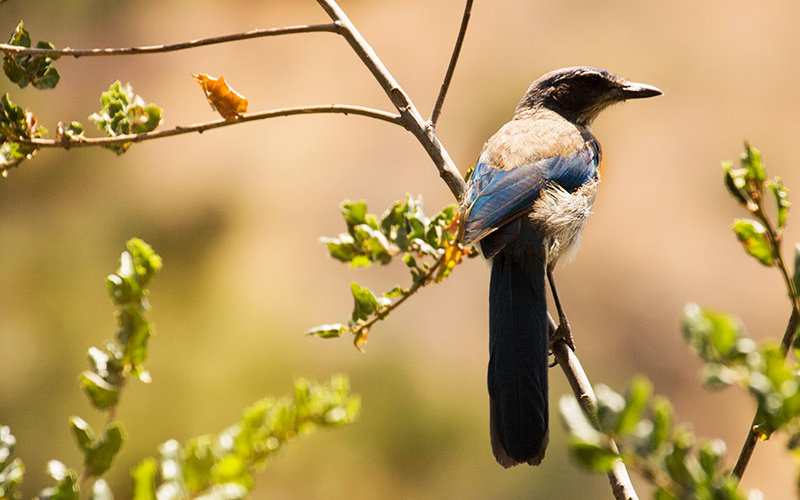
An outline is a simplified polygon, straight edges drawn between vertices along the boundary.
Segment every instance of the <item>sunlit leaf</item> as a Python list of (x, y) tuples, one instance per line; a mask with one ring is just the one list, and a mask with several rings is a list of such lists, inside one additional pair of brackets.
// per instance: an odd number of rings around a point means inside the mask
[[(89, 117), (101, 131), (105, 132), (110, 137), (116, 137), (121, 135), (140, 134), (154, 130), (161, 121), (161, 109), (153, 104), (145, 104), (143, 99), (134, 93), (129, 83), (123, 87), (119, 81), (115, 81), (101, 96), (102, 109)], [(120, 155), (131, 146), (132, 142), (104, 146)]]
[(346, 325), (340, 324), (327, 324), (325, 325), (320, 325), (310, 329), (306, 333), (306, 335), (315, 336), (322, 338), (336, 338), (351, 330)]
[(615, 431), (621, 437), (626, 437), (633, 431), (641, 419), (646, 408), (648, 402), (652, 393), (652, 387), (648, 379), (642, 376), (636, 376), (632, 381), (626, 397), (625, 406), (618, 419)]
[(773, 194), (776, 201), (777, 218), (778, 226), (778, 231), (784, 228), (791, 204), (788, 199), (788, 190), (780, 177), (775, 177), (775, 178), (767, 182), (767, 186)]
[(152, 458), (147, 458), (140, 463), (131, 473), (134, 481), (133, 490), (133, 500), (156, 500), (156, 483), (158, 468), (158, 464), (156, 460)]
[(361, 286), (355, 282), (351, 282), (351, 291), (354, 301), (354, 307), (352, 315), (352, 320), (355, 321), (368, 319), (370, 314), (376, 311), (380, 305), (377, 299), (371, 290)]
[(227, 85), (222, 76), (215, 78), (203, 73), (192, 75), (203, 89), (205, 95), (212, 108), (227, 120), (234, 120), (247, 112), (248, 100), (243, 96)]
[(775, 257), (771, 246), (768, 240), (767, 231), (761, 224), (756, 221), (744, 219), (736, 219), (733, 224), (732, 228), (736, 235), (738, 240), (742, 243), (747, 253), (756, 258), (762, 265), (771, 266), (774, 262)]

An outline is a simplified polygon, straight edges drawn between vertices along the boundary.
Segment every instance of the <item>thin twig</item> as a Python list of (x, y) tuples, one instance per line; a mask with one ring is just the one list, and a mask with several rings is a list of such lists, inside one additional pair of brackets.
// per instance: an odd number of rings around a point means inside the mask
[(323, 32), (337, 33), (341, 30), (334, 22), (325, 24), (303, 25), (263, 29), (256, 29), (246, 32), (170, 44), (123, 48), (72, 49), (74, 48), (52, 49), (23, 47), (4, 43), (0, 44), (0, 51), (10, 54), (24, 54), (33, 55), (78, 57), (131, 55), (142, 54), (161, 53), (189, 49), (204, 46), (256, 38), (302, 33)]
[[(755, 448), (762, 434), (755, 430), (756, 426), (761, 422), (758, 418), (758, 413), (756, 413), (751, 424), (746, 438), (732, 473), (736, 478), (741, 479), (744, 473)], [(783, 338), (785, 343), (788, 339), (789, 343), (785, 350), (785, 355), (791, 347), (791, 341), (800, 326), (800, 314), (797, 309), (793, 308), (792, 313), (789, 319)]]
[(424, 119), (405, 92), (390, 73), (373, 50), (343, 11), (334, 0), (317, 0), (320, 5), (337, 25), (341, 27), (341, 33), (361, 60), (381, 86), (399, 112), (407, 129), (416, 137), (435, 164), (442, 178), (456, 198), (460, 203), (466, 190), (466, 183), (449, 155), (436, 136), (433, 129)]
[(465, 6), (460, 28), (453, 50), (449, 64), (429, 121), (431, 127), (435, 129), (437, 123), (440, 116), (444, 101), (452, 79), (464, 40), (470, 17), (473, 0), (467, 0)]
[[(552, 344), (554, 358), (560, 366), (573, 391), (576, 398), (584, 412), (593, 422), (597, 422), (598, 418), (597, 411), (597, 401), (590, 382), (576, 355), (563, 339), (559, 339)], [(613, 469), (607, 473), (614, 497), (619, 500), (631, 500), (638, 499), (625, 465), (619, 458), (615, 463)], [(551, 335), (557, 330), (556, 324), (548, 312)], [(618, 451), (615, 443), (611, 440), (611, 446), (614, 451)]]
[[(788, 322), (781, 342), (781, 346), (784, 358), (788, 355), (800, 324), (800, 302), (798, 294), (781, 251), (781, 238), (766, 213), (760, 201), (753, 212), (766, 227), (766, 232), (777, 259), (777, 266), (783, 278), (787, 291), (792, 303), (792, 312)], [(756, 446), (760, 439), (761, 433), (755, 431), (757, 425), (761, 423), (757, 409), (745, 440), (732, 473), (736, 478), (741, 479), (748, 465)]]
[(16, 137), (9, 138), (10, 142), (32, 145), (41, 148), (65, 148), (99, 146), (142, 141), (190, 133), (202, 133), (208, 130), (234, 125), (239, 123), (293, 115), (331, 113), (348, 115), (349, 114), (364, 116), (403, 126), (404, 124), (399, 115), (375, 109), (358, 106), (333, 104), (324, 105), (283, 108), (243, 115), (234, 120), (228, 120), (222, 119), (185, 126), (178, 126), (172, 129), (159, 130), (138, 134), (121, 135), (113, 137), (85, 138), (78, 140), (36, 138), (32, 139)]

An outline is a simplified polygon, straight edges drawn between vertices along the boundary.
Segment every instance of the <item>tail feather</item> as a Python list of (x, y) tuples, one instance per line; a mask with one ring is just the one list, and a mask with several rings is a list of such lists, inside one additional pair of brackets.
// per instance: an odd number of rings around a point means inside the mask
[(487, 379), (490, 397), (490, 425), (492, 449), (498, 462), (506, 468), (524, 462), (537, 466), (543, 458), (548, 441), (548, 354), (549, 342), (545, 290), (545, 266), (542, 260), (531, 254), (519, 256), (503, 250), (493, 260), (490, 290), (490, 359)]

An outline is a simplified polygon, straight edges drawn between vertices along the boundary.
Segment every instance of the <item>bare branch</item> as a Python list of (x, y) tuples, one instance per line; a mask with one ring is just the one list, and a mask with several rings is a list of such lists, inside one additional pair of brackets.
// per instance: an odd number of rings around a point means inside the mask
[(308, 114), (348, 114), (364, 116), (403, 126), (403, 121), (399, 115), (375, 109), (357, 106), (332, 104), (325, 105), (283, 108), (243, 115), (235, 120), (226, 120), (222, 119), (185, 126), (178, 126), (172, 129), (158, 130), (140, 134), (119, 135), (115, 137), (85, 138), (79, 141), (63, 139), (46, 139), (8, 138), (12, 142), (33, 145), (40, 148), (65, 148), (97, 146), (135, 142), (191, 133), (201, 133), (205, 131), (246, 122), (285, 116)]
[(318, 0), (319, 4), (341, 29), (341, 33), (381, 86), (399, 112), (407, 129), (416, 137), (435, 164), (441, 176), (459, 202), (461, 201), (466, 190), (466, 183), (444, 147), (435, 135), (433, 128), (427, 123), (407, 95), (387, 69), (374, 51), (334, 0)]
[(75, 49), (69, 48), (57, 49), (32, 48), (0, 43), (0, 50), (8, 54), (23, 54), (51, 56), (67, 56), (76, 57), (129, 55), (170, 52), (204, 46), (256, 38), (303, 33), (324, 32), (339, 33), (341, 28), (334, 23), (326, 24), (303, 25), (263, 29), (256, 29), (246, 32), (188, 41), (172, 44), (124, 48)]
[(464, 40), (471, 13), (473, 0), (467, 0), (465, 6), (461, 24), (448, 67), (433, 110), (429, 122), (431, 127), (435, 129), (437, 123), (444, 103), (445, 98), (451, 82)]
[[(592, 422), (597, 422), (597, 401), (589, 380), (576, 355), (562, 338), (553, 343), (552, 349), (554, 357), (560, 366), (573, 391), (576, 398), (584, 412)], [(619, 500), (629, 500), (638, 499), (625, 465), (622, 460), (618, 458), (613, 469), (607, 473), (612, 489), (615, 498)], [(557, 328), (555, 322), (548, 314), (552, 336)], [(612, 449), (617, 451), (616, 443), (612, 442)]]

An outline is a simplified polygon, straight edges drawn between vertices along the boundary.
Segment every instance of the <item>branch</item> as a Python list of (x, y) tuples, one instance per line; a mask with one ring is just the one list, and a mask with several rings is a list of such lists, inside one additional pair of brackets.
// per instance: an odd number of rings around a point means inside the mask
[(246, 32), (188, 41), (172, 44), (124, 48), (76, 49), (69, 48), (59, 49), (32, 48), (0, 43), (0, 50), (8, 54), (24, 54), (50, 56), (68, 56), (75, 57), (129, 55), (170, 52), (204, 46), (256, 38), (303, 33), (322, 32), (339, 33), (342, 29), (334, 23), (326, 24), (304, 25), (263, 29), (256, 29)]
[(407, 95), (387, 69), (374, 51), (334, 0), (317, 0), (320, 5), (341, 29), (340, 34), (344, 37), (355, 52), (381, 86), (401, 115), (405, 127), (416, 137), (435, 164), (442, 178), (458, 201), (461, 201), (466, 190), (466, 183), (444, 147), (435, 135), (434, 131), (431, 125), (427, 123)]
[[(748, 433), (732, 473), (737, 479), (741, 479), (749, 462), (756, 445), (759, 441), (762, 434), (755, 431), (756, 427), (760, 422), (758, 418), (758, 410), (750, 426)], [(800, 326), (800, 314), (796, 308), (793, 308), (792, 313), (789, 320), (784, 334), (782, 346), (784, 347), (784, 353), (787, 355), (791, 347), (791, 341)]]
[[(576, 355), (563, 339), (559, 339), (552, 346), (554, 358), (561, 367), (563, 372), (571, 387), (577, 400), (584, 412), (592, 422), (597, 422), (598, 417), (597, 410), (597, 401), (589, 380)], [(619, 500), (639, 500), (622, 459), (617, 459), (613, 469), (607, 473), (612, 489), (615, 498)], [(552, 337), (557, 328), (553, 319), (548, 315)], [(616, 445), (612, 440), (612, 449), (618, 452)]]
[(467, 0), (465, 6), (464, 12), (460, 28), (447, 70), (438, 96), (429, 121), (431, 127), (435, 129), (437, 123), (442, 109), (445, 97), (450, 85), (457, 61), (458, 60), (465, 36), (470, 17), (473, 0)]
[(278, 117), (306, 114), (350, 114), (364, 116), (403, 126), (405, 126), (399, 115), (375, 109), (358, 106), (332, 104), (324, 105), (283, 108), (243, 115), (234, 120), (228, 120), (222, 119), (185, 126), (178, 126), (172, 129), (157, 130), (140, 134), (121, 135), (113, 137), (87, 138), (77, 141), (64, 138), (54, 139), (11, 137), (8, 141), (44, 148), (65, 148), (99, 146), (142, 141), (197, 132), (202, 133), (209, 130), (234, 125), (241, 123)]

